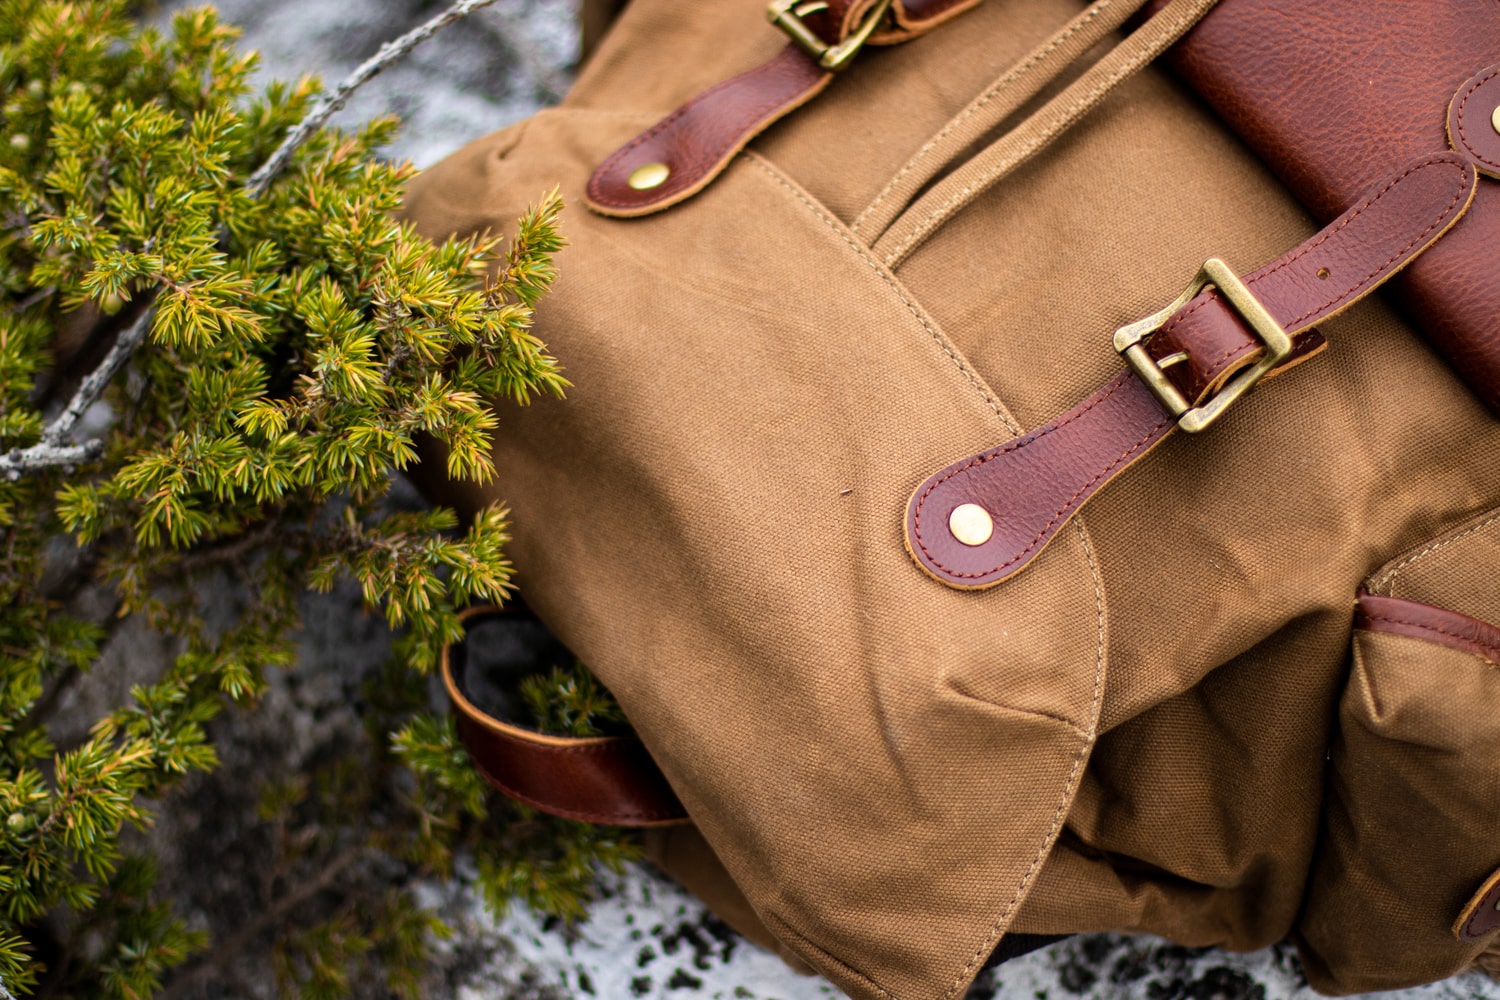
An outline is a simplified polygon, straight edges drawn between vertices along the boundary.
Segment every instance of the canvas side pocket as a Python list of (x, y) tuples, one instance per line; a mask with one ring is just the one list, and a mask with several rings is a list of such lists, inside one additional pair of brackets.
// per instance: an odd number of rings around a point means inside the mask
[(1297, 933), (1308, 978), (1323, 993), (1346, 993), (1392, 989), (1443, 979), (1463, 970), (1495, 942), (1500, 920), (1500, 638), (1493, 611), (1500, 598), (1493, 548), (1500, 544), (1500, 517), (1481, 519), (1389, 565), (1370, 579), (1356, 611), (1351, 674), (1340, 704), (1318, 848)]

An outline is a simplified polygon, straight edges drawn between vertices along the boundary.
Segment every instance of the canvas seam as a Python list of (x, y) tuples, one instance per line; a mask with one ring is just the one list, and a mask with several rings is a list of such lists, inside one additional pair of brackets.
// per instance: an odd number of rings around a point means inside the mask
[(771, 179), (791, 193), (828, 227), (869, 266), (898, 298), (936, 344), (948, 357), (1011, 434), (1020, 434), (1021, 430), (993, 395), (979, 380), (973, 371), (946, 340), (931, 324), (925, 315), (906, 294), (898, 281), (868, 250), (851, 237), (844, 228), (805, 193), (792, 184), (762, 156), (748, 150), (741, 154), (766, 173)]
[(1402, 560), (1370, 584), (1371, 591), (1395, 597), (1395, 580), (1400, 573), (1412, 565), (1439, 551), (1483, 530), (1500, 521), (1500, 511), (1488, 517), (1480, 523), (1463, 530), (1453, 536), (1433, 542), (1418, 552)]
[[(993, 179), (1018, 166), (1040, 149), (1074, 126), (1081, 117), (1093, 108), (1118, 85), (1155, 59), (1160, 53), (1149, 48), (1121, 65), (1116, 71), (1100, 81), (1065, 110), (1054, 127), (1038, 136), (1014, 153), (1009, 163), (1001, 163), (983, 173), (953, 195), (947, 202), (935, 209), (899, 244), (885, 257), (885, 265), (893, 268), (919, 240), (924, 238), (961, 204), (965, 204), (976, 188), (984, 189)], [(1175, 34), (1201, 19), (1203, 12), (1195, 8), (1167, 25), (1163, 35), (1168, 36)]]
[(973, 102), (950, 121), (942, 130), (919, 149), (850, 225), (850, 231), (855, 233), (872, 212), (882, 204), (899, 182), (957, 128), (1047, 59), (1050, 55), (1101, 15), (1108, 8), (1117, 0), (1101, 0), (1072, 25), (1053, 38), (1052, 42), (1031, 54), (992, 85)]
[[(1104, 592), (1099, 566), (1083, 522), (1080, 517), (1073, 523), (1083, 546), (1094, 587), (1096, 618), (1096, 648), (1089, 725), (1064, 785), (1064, 790), (1042, 843), (1012, 896), (984, 939), (943, 996), (943, 1000), (950, 1000), (992, 947), (1000, 932), (1012, 917), (1021, 897), (1042, 865), (1060, 830), (1083, 768), (1096, 739), (1103, 684), (1106, 645)], [(742, 154), (778, 184), (790, 192), (841, 238), (891, 289), (1012, 433), (1021, 432), (966, 365), (954, 352), (906, 295), (894, 277), (809, 197), (784, 178), (767, 160), (750, 150)], [(895, 1000), (892, 994), (869, 977), (835, 958), (778, 920), (784, 929), (807, 945), (867, 983), (882, 996)]]
[(1074, 795), (1080, 774), (1096, 739), (1102, 694), (1106, 644), (1105, 639), (1105, 607), (1101, 573), (1083, 523), (1080, 519), (1074, 525), (1085, 553), (1094, 586), (1096, 610), (1096, 643), (1094, 683), (1090, 708), (1090, 723), (1087, 735), (1075, 758), (1047, 834), (1012, 896), (984, 939), (945, 993), (942, 1000), (950, 1000), (956, 996), (977, 965), (993, 950), (1002, 929), (1011, 920), (1022, 895), (1043, 864), (1061, 828), (1069, 805)]

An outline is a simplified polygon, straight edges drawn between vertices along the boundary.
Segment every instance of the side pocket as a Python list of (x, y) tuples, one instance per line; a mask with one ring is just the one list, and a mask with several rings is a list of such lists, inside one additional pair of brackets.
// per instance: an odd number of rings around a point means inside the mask
[[(1500, 925), (1500, 829), (1500, 628), (1460, 612), (1405, 598), (1366, 593), (1360, 596), (1354, 631), (1352, 671), (1339, 708), (1339, 732), (1333, 746), (1320, 840), (1297, 933), (1309, 982), (1322, 993), (1345, 993), (1392, 989), (1443, 979), (1467, 968), (1494, 940)], [(1491, 565), (1479, 564), (1460, 576), (1492, 575)]]

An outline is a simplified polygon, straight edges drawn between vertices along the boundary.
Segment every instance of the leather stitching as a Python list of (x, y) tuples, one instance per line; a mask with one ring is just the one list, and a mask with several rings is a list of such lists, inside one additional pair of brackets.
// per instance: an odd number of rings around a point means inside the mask
[[(1306, 320), (1322, 312), (1329, 311), (1363, 292), (1370, 281), (1383, 273), (1392, 263), (1403, 258), (1449, 217), (1454, 207), (1463, 198), (1464, 188), (1461, 179), (1457, 193), (1432, 224), (1402, 249), (1336, 299), (1316, 307), (1285, 324), (1289, 333), (1299, 332), (1296, 328)], [(1337, 227), (1265, 272), (1250, 277), (1244, 283), (1249, 288), (1289, 266), (1330, 239), (1375, 205), (1380, 199), (1402, 180), (1420, 170), (1433, 165), (1455, 165), (1451, 160), (1434, 158), (1414, 164), (1359, 206)], [(1211, 291), (1197, 304), (1189, 307), (1170, 320), (1163, 328), (1162, 333), (1171, 333), (1193, 313), (1219, 299), (1217, 291)], [(1254, 345), (1243, 345), (1208, 363), (1206, 376), (1210, 382), (1220, 374), (1220, 364), (1260, 348)], [(1468, 172), (1460, 167), (1463, 174)]]
[(1500, 161), (1486, 157), (1480, 154), (1470, 141), (1465, 130), (1464, 118), (1468, 101), (1471, 96), (1486, 83), (1500, 75), (1500, 67), (1479, 79), (1461, 96), (1456, 114), (1459, 137), (1466, 151), (1478, 161), (1493, 168), (1500, 168)]
[[(933, 566), (956, 579), (978, 579), (1002, 571), (1023, 560), (1047, 537), (1054, 526), (1073, 509), (1076, 502), (1128, 458), (1147, 444), (1171, 419), (1160, 422), (1077, 491), (1059, 508), (1036, 536), (1018, 553), (1004, 563), (979, 572), (957, 572), (936, 558), (921, 539), (921, 519), (926, 503), (933, 491), (945, 482), (986, 462), (1023, 448), (1066, 426), (1106, 400), (1125, 383), (1128, 373), (1118, 377), (1108, 391), (1079, 409), (1057, 424), (993, 452), (982, 455), (941, 477), (928, 486), (918, 501), (913, 519), (917, 545)], [(1407, 177), (1430, 166), (1455, 165), (1444, 153), (1441, 158), (1427, 159), (1412, 165), (1357, 207), (1338, 225), (1271, 268), (1245, 281), (1248, 287), (1281, 271), (1331, 239), (1378, 203), (1386, 194)], [(1460, 184), (1453, 198), (1432, 223), (1403, 248), (1337, 298), (1310, 310), (1286, 325), (1293, 327), (1309, 317), (1328, 311), (1368, 290), (1371, 279), (1384, 273), (1392, 263), (1406, 256), (1449, 217), (1464, 194), (1463, 179), (1469, 171), (1461, 167)], [(1234, 348), (1208, 365), (1210, 380), (1218, 374), (1224, 362), (1258, 349), (1252, 344)], [(1164, 331), (1174, 329), (1191, 314), (1217, 300), (1218, 296), (1212, 292), (1196, 305), (1191, 306), (1170, 321)]]
[(698, 105), (720, 92), (765, 71), (779, 60), (785, 53), (799, 51), (790, 45), (770, 60), (705, 90), (609, 157), (593, 174), (588, 185), (588, 194), (596, 203), (616, 208), (639, 208), (674, 195), (697, 182), (720, 166), (726, 153), (745, 140), (771, 111), (802, 96), (802, 89), (789, 96), (775, 98), (749, 114), (750, 124), (734, 133), (730, 141), (719, 145), (713, 152), (713, 158), (706, 169), (684, 174), (681, 181), (654, 192), (653, 196), (642, 202), (634, 202), (604, 193), (605, 178), (631, 151), (666, 131)]
[(1157, 424), (1141, 439), (1127, 448), (1104, 469), (1070, 497), (1023, 550), (1007, 561), (989, 569), (970, 573), (957, 572), (940, 561), (925, 545), (921, 536), (921, 518), (926, 503), (932, 493), (945, 482), (981, 465), (1027, 446), (1079, 419), (1094, 407), (1101, 405), (1134, 376), (1128, 371), (1119, 375), (1108, 389), (1077, 409), (1055, 425), (1043, 428), (1032, 435), (971, 459), (968, 463), (945, 474), (930, 484), (922, 493), (913, 516), (913, 524), (917, 545), (934, 567), (955, 578), (974, 579), (985, 577), (1004, 570), (1027, 557), (1042, 541), (1050, 536), (1051, 529), (1073, 509), (1076, 501), (1102, 479), (1106, 478), (1123, 462), (1150, 442), (1151, 438), (1173, 421), (1169, 416)]
[[(1367, 622), (1405, 626), (1455, 639), (1467, 646), (1477, 646), (1487, 654), (1482, 657), (1492, 666), (1500, 665), (1500, 646), (1488, 641), (1484, 637), (1452, 631), (1430, 623), (1396, 618), (1373, 613), (1365, 613)], [(1451, 643), (1445, 643), (1440, 640), (1432, 640), (1451, 647)], [(1377, 629), (1364, 629), (1368, 631), (1382, 631)]]

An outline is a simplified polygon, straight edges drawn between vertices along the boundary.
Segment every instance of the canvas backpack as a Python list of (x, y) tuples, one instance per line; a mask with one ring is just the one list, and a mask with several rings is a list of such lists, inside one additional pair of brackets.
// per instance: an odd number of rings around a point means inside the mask
[(566, 400), (497, 404), (497, 488), (444, 482), (440, 459), (423, 466), (428, 495), (467, 512), (501, 499), (514, 511), (511, 553), (527, 603), (617, 696), (637, 737), (572, 741), (531, 733), (482, 711), (462, 643), (445, 656), (461, 732), (488, 780), (518, 799), (571, 817), (644, 826), (654, 858), (744, 932), (861, 998), (958, 998), (982, 966), (1062, 934), (1115, 929), (1150, 931), (1186, 945), (1254, 949), (1291, 937), (1315, 988), (1337, 994), (1443, 979), (1482, 956), (1500, 921), (1500, 218), (1500, 4), (1492, 0), (1096, 0), (781, 0), (767, 17), (763, 0), (633, 0), (558, 106), (473, 144), (414, 180), (404, 212), (428, 237), (500, 232), (554, 184), (570, 203), (558, 282), (535, 326), (574, 383)]

